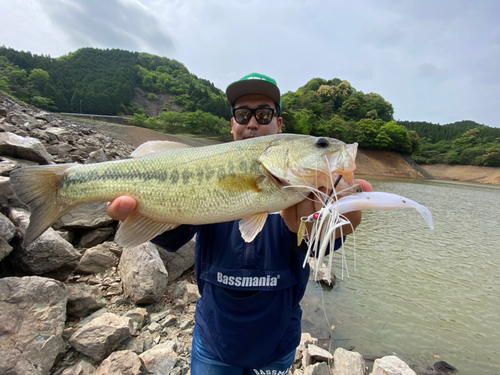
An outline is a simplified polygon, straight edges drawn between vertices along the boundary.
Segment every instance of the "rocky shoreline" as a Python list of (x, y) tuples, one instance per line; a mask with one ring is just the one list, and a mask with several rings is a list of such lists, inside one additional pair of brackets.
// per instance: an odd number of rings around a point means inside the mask
[[(70, 119), (24, 104), (0, 93), (0, 338), (0, 374), (81, 375), (120, 374), (188, 374), (189, 369), (195, 302), (199, 296), (193, 272), (194, 256), (194, 241), (190, 242), (176, 253), (169, 253), (149, 242), (131, 250), (118, 247), (112, 240), (118, 224), (106, 215), (104, 202), (80, 206), (64, 217), (26, 249), (20, 245), (29, 221), (28, 208), (18, 201), (9, 184), (9, 173), (14, 169), (31, 165), (75, 162), (88, 163), (122, 159), (129, 155), (133, 147), (96, 130), (92, 123)], [(304, 333), (290, 374), (366, 374), (373, 358), (369, 358), (369, 367), (361, 354), (338, 348), (333, 354), (317, 345), (317, 340)], [(371, 374), (416, 374), (406, 363), (395, 356), (387, 356), (375, 360)]]

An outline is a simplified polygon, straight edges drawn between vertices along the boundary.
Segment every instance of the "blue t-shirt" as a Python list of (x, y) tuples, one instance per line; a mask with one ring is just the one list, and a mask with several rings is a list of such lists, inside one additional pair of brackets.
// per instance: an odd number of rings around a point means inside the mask
[(264, 367), (294, 350), (300, 342), (300, 328), (302, 312), (299, 303), (304, 294), (309, 275), (309, 266), (303, 267), (306, 245), (297, 246), (297, 235), (289, 230), (279, 214), (270, 214), (262, 230), (251, 243), (246, 243), (242, 238), (238, 227), (239, 221), (235, 221), (199, 226), (190, 226), (184, 225), (156, 237), (152, 242), (170, 251), (176, 251), (197, 234), (195, 249), (195, 272), (201, 298), (196, 301), (195, 320), (204, 348), (225, 363), (242, 368), (255, 368)]

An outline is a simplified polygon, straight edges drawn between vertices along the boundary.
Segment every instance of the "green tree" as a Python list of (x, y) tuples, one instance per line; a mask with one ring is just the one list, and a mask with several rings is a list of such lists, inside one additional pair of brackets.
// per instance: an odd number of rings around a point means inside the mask
[(37, 68), (32, 70), (28, 77), (28, 80), (33, 86), (40, 94), (43, 94), (45, 90), (45, 85), (49, 82), (50, 78), (50, 76), (48, 72), (42, 69)]
[(313, 121), (314, 115), (312, 111), (307, 109), (302, 109), (297, 111), (295, 115), (295, 132), (299, 134), (310, 134), (313, 127), (314, 119)]

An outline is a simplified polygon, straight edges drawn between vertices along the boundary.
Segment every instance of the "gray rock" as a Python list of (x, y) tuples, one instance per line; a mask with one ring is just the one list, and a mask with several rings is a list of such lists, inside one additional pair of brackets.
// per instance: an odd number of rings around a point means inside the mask
[(10, 132), (2, 132), (0, 135), (0, 155), (11, 156), (36, 162), (43, 164), (50, 164), (52, 161), (52, 157), (46, 150), (42, 143), (37, 139), (29, 137), (22, 137)]
[(81, 318), (95, 311), (100, 309), (106, 305), (105, 301), (98, 301), (89, 293), (83, 290), (84, 285), (74, 284), (68, 284), (67, 287), (68, 296), (67, 305), (67, 313), (68, 317), (75, 318)]
[(81, 259), (75, 272), (83, 274), (91, 274), (103, 272), (109, 268), (117, 266), (119, 261), (119, 257), (109, 248), (109, 241), (86, 250)]
[(163, 311), (156, 313), (152, 313), (149, 318), (151, 322), (158, 322), (162, 320), (168, 316), (169, 315), (169, 311)]
[(406, 363), (399, 358), (395, 356), (386, 356), (380, 359), (376, 359), (374, 363), (373, 370), (370, 375), (417, 375), (415, 371), (410, 368)]
[(96, 371), (94, 375), (137, 375), (146, 374), (145, 369), (143, 364), (138, 355), (132, 351), (128, 350), (118, 351), (113, 353), (107, 358), (103, 361)]
[(321, 362), (313, 365), (308, 366), (305, 370), (304, 375), (331, 375), (331, 372), (329, 367), (325, 362)]
[(54, 229), (77, 229), (82, 228), (90, 229), (109, 225), (115, 221), (106, 214), (106, 202), (92, 202), (84, 204), (78, 206), (62, 217), (54, 224)]
[(97, 361), (101, 360), (118, 346), (123, 341), (129, 337), (133, 329), (132, 320), (128, 318), (109, 313), (105, 313), (85, 325), (71, 336), (69, 340), (70, 345), (74, 347), (79, 352)]
[(329, 361), (333, 359), (333, 355), (328, 351), (317, 346), (313, 344), (309, 344), (307, 350), (309, 356), (317, 361)]
[(4, 119), (0, 120), (0, 132), (11, 132), (13, 133), (16, 129), (16, 127), (14, 125), (7, 123), (1, 121)]
[(194, 303), (200, 296), (198, 289), (198, 286), (194, 284), (187, 283), (184, 290), (183, 299), (186, 303)]
[(117, 350), (130, 350), (138, 354), (140, 354), (144, 352), (144, 344), (145, 338), (143, 337), (130, 337), (122, 342), (118, 347)]
[(0, 330), (2, 339), (0, 341), (0, 374), (19, 375), (31, 374), (44, 375), (48, 374), (57, 356), (63, 348), (62, 334), (66, 315), (66, 293), (64, 284), (55, 280), (38, 277), (7, 277), (0, 280)]
[(107, 308), (103, 308), (101, 309), (96, 311), (89, 316), (85, 318), (78, 322), (77, 326), (79, 327), (77, 328), (81, 328), (95, 319), (103, 315), (108, 312)]
[(85, 162), (86, 164), (102, 162), (107, 161), (107, 157), (103, 150), (101, 149), (98, 150), (90, 152), (89, 157)]
[(41, 112), (37, 114), (34, 115), (35, 119), (40, 119), (45, 121), (46, 122), (50, 122), (58, 119), (58, 115), (55, 114), (50, 112)]
[(75, 147), (70, 145), (71, 144), (66, 144), (62, 143), (64, 144), (58, 144), (57, 154), (58, 158), (63, 159), (67, 158), (70, 156), (70, 152), (76, 149)]
[(33, 166), (40, 165), (40, 163), (33, 161), (18, 158), (11, 156), (2, 156), (0, 159), (7, 162), (12, 163), (14, 163), (16, 166), (23, 167)]
[(0, 176), (0, 207), (2, 207), (6, 210), (9, 207), (15, 207), (28, 208), (22, 203), (21, 203), (15, 194), (10, 184), (10, 178), (2, 176)]
[(25, 126), (26, 124), (35, 123), (38, 121), (32, 116), (28, 114), (22, 112), (16, 111), (10, 111), (7, 116), (7, 121), (15, 125), (21, 126)]
[(146, 367), (148, 373), (157, 374), (170, 374), (174, 368), (178, 360), (178, 356), (174, 350), (172, 342), (168, 342), (164, 343), (161, 343), (146, 351), (139, 356), (142, 360)]
[[(15, 246), (11, 255), (13, 264), (25, 272), (41, 276), (51, 277), (60, 280), (64, 280), (76, 269), (81, 255), (74, 249), (72, 245), (59, 236), (51, 227), (27, 247), (19, 246)], [(19, 228), (22, 237), (29, 223), (29, 213), (22, 209), (11, 209), (9, 213), (9, 218)]]
[(6, 240), (2, 237), (0, 237), (0, 261), (4, 259), (6, 257), (11, 253), (13, 249)]
[(93, 375), (96, 369), (92, 364), (88, 362), (84, 359), (81, 359), (74, 365), (70, 367), (63, 370), (59, 375)]
[(128, 311), (123, 315), (133, 320), (134, 324), (134, 330), (137, 331), (141, 329), (146, 323), (148, 319), (148, 313), (146, 309), (142, 308), (137, 308)]
[(66, 129), (58, 127), (50, 127), (45, 130), (45, 133), (49, 134), (50, 138), (53, 139), (63, 142), (70, 142), (70, 143), (74, 142), (74, 138), (73, 134)]
[(14, 225), (7, 217), (0, 213), (0, 237), (7, 241), (5, 242), (10, 242), (14, 236), (15, 232), (15, 227)]
[(63, 238), (65, 240), (70, 243), (72, 242), (75, 236), (74, 232), (73, 231), (57, 230), (56, 229), (57, 234)]
[(365, 373), (366, 364), (361, 354), (354, 352), (349, 351), (342, 348), (337, 348), (334, 353), (334, 363), (335, 365), (333, 373), (335, 375), (364, 375)]
[(113, 227), (102, 227), (100, 228), (96, 228), (89, 231), (84, 234), (81, 238), (79, 242), (78, 246), (84, 248), (90, 248), (99, 244), (101, 244), (106, 241), (114, 234), (115, 230)]
[(156, 246), (161, 257), (164, 263), (169, 275), (169, 284), (170, 284), (180, 277), (185, 271), (193, 267), (194, 263), (194, 252), (195, 242), (196, 241), (192, 240), (175, 252), (171, 252), (167, 251), (159, 246)]
[(120, 261), (118, 269), (121, 275), (125, 296), (134, 302), (139, 304), (146, 303), (153, 303), (159, 301), (166, 291), (168, 280), (168, 274), (155, 246), (148, 242), (131, 249), (124, 249)]
[(0, 164), (0, 176), (4, 176), (7, 177), (9, 176), (11, 171), (17, 168), (21, 168), (21, 164), (13, 160), (10, 160), (6, 158), (0, 158), (1, 159)]

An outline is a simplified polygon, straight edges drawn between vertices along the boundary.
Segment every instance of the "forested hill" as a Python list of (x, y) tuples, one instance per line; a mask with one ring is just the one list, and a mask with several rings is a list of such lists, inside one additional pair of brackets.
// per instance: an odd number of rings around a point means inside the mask
[(110, 115), (141, 113), (141, 108), (132, 101), (135, 89), (141, 89), (151, 94), (148, 99), (154, 100), (156, 94), (170, 94), (172, 104), (184, 111), (202, 110), (216, 116), (228, 118), (230, 111), (223, 92), (207, 80), (201, 79), (190, 73), (183, 64), (175, 60), (146, 53), (132, 52), (117, 49), (105, 50), (90, 48), (83, 48), (58, 58), (52, 58), (47, 55), (33, 55), (29, 52), (17, 51), (10, 48), (0, 47), (0, 89), (24, 101), (41, 108), (53, 111)]
[(421, 152), (417, 155), (413, 155), (414, 160), (419, 163), (432, 164), (438, 163), (471, 165), (500, 166), (500, 128), (490, 127), (468, 120), (448, 124), (442, 125), (425, 122), (397, 121), (398, 123), (409, 130), (413, 130), (417, 132), (420, 138)]

